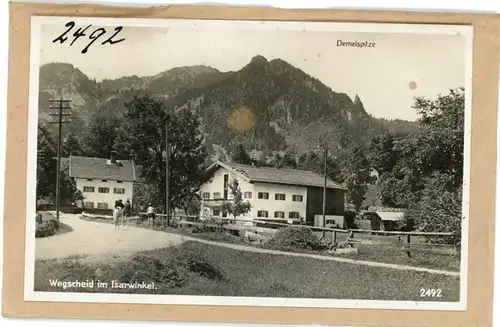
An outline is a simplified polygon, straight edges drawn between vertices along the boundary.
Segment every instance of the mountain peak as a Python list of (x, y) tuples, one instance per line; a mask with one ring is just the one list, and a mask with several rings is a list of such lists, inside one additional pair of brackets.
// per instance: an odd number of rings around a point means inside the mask
[(256, 55), (251, 59), (250, 64), (268, 64), (269, 62), (264, 56), (260, 55)]

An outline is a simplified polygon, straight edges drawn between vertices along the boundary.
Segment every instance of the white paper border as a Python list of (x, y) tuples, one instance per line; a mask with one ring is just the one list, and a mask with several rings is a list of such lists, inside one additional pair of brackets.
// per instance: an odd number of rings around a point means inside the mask
[(311, 299), (279, 298), (161, 295), (92, 293), (48, 292), (34, 292), (35, 251), (35, 219), (27, 219), (26, 238), (24, 301), (62, 302), (80, 302), (201, 305), (242, 306), (302, 307), (382, 309), (466, 311), (467, 305), (467, 290), (469, 219), (470, 175), (471, 113), (473, 26), (456, 25), (361, 23), (266, 21), (253, 21), (166, 19), (65, 17), (55, 17), (33, 16), (31, 22), (30, 69), (28, 135), (27, 208), (27, 217), (33, 217), (35, 212), (36, 184), (36, 167), (38, 112), (40, 38), (41, 26), (48, 24), (64, 24), (69, 20), (75, 21), (76, 25), (92, 24), (102, 26), (159, 27), (224, 28), (234, 28), (249, 30), (273, 30), (278, 27), (282, 30), (294, 30), (371, 33), (406, 34), (424, 34), (455, 35), (459, 33), (466, 38), (465, 100), (463, 213), (462, 232), (460, 291), (460, 302), (404, 301), (370, 300)]

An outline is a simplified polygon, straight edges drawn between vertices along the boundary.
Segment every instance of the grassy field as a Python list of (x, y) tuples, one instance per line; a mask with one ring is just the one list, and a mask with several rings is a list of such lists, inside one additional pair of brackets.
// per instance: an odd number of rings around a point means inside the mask
[[(355, 246), (359, 252), (355, 253), (338, 254), (325, 252), (295, 249), (280, 249), (286, 251), (320, 254), (360, 260), (397, 264), (458, 272), (460, 271), (460, 260), (454, 251), (447, 253), (434, 252), (432, 248), (412, 248), (410, 252), (410, 257), (406, 252), (404, 246), (387, 243), (380, 244), (358, 244)], [(266, 244), (249, 244), (240, 238), (224, 233), (217, 235), (214, 233), (191, 233), (189, 228), (184, 229), (172, 229), (167, 232), (183, 235), (186, 235), (213, 241), (228, 243), (242, 243), (249, 246), (266, 247)]]
[[(422, 247), (416, 248), (412, 248), (410, 253), (411, 257), (408, 256), (403, 246), (395, 244), (396, 237), (392, 236), (387, 236), (363, 234), (357, 234), (356, 239), (360, 238), (373, 240), (375, 244), (356, 244), (360, 253), (340, 254), (293, 249), (281, 249), (284, 251), (292, 251), (297, 252), (321, 254), (333, 256), (338, 256), (360, 260), (372, 261), (413, 266), (460, 272), (460, 258), (456, 255), (455, 251), (435, 252), (433, 248)], [(265, 244), (250, 244), (238, 237), (226, 233), (216, 234), (212, 232), (206, 232), (192, 233), (190, 228), (167, 228), (166, 232), (209, 240), (227, 243), (238, 243), (250, 246), (265, 247)], [(113, 223), (108, 220), (101, 220), (81, 218), (85, 220), (108, 223)], [(345, 240), (345, 234), (339, 234), (339, 241)], [(134, 226), (146, 228), (144, 223)], [(416, 237), (412, 238), (416, 241)]]
[[(140, 253), (124, 260), (106, 260), (102, 262), (87, 262), (80, 259), (50, 260), (41, 260), (36, 262), (35, 271), (35, 291), (49, 291), (139, 293), (227, 296), (279, 297), (346, 299), (354, 299), (459, 301), (459, 278), (411, 271), (404, 271), (312, 259), (240, 251), (194, 242), (187, 242), (179, 246)], [(155, 290), (110, 288), (62, 289), (50, 286), (49, 279), (56, 279), (64, 281), (83, 280), (100, 280), (109, 283), (113, 280), (123, 282), (155, 282)], [(442, 298), (420, 298), (421, 288), (434, 288), (442, 290)]]

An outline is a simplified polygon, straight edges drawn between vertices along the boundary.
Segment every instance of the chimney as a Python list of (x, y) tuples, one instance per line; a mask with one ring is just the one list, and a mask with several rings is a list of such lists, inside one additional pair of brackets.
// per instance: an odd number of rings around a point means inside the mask
[(115, 162), (116, 164), (116, 159), (117, 155), (116, 151), (111, 151), (110, 154), (110, 162), (114, 164)]

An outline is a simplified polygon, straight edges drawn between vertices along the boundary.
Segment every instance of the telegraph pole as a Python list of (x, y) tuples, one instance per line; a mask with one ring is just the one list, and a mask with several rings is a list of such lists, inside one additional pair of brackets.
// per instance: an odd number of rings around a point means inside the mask
[(62, 134), (62, 124), (71, 122), (71, 118), (64, 119), (63, 117), (71, 116), (71, 108), (70, 104), (71, 100), (59, 99), (61, 100), (50, 100), (50, 102), (55, 105), (50, 107), (51, 111), (49, 115), (58, 119), (52, 122), (58, 124), (58, 130), (57, 153), (57, 164), (56, 187), (56, 221), (59, 222), (60, 204), (60, 186), (61, 164), (61, 156)]
[(170, 196), (170, 173), (169, 168), (170, 150), (168, 124), (168, 116), (167, 114), (165, 125), (165, 175), (166, 173), (165, 182), (165, 211), (167, 222), (167, 226), (169, 225), (170, 219), (170, 212), (169, 214), (170, 205), (169, 200)]

